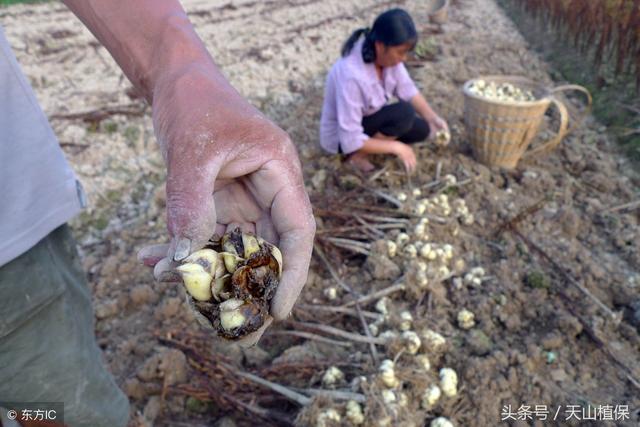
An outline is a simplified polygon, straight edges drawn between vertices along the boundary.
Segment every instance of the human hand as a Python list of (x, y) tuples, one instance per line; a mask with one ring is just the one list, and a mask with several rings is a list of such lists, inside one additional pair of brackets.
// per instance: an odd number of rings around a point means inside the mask
[(428, 123), (430, 127), (431, 131), (431, 136), (434, 136), (437, 131), (442, 130), (449, 132), (449, 128), (447, 123), (443, 118), (436, 114), (428, 120)]
[(435, 114), (429, 121), (429, 127), (431, 131), (429, 134), (429, 138), (434, 141), (438, 145), (444, 147), (448, 145), (451, 140), (451, 133), (449, 130), (449, 126), (445, 120), (441, 117)]
[(394, 141), (394, 154), (401, 160), (404, 165), (407, 172), (412, 173), (416, 167), (417, 161), (414, 150), (408, 145), (398, 141)]
[[(156, 135), (167, 166), (167, 222), (171, 244), (145, 248), (137, 255), (145, 265), (153, 266), (156, 279), (169, 281), (176, 278), (170, 272), (178, 262), (203, 246), (215, 232), (219, 235), (238, 226), (244, 231), (253, 232), (279, 247), (283, 256), (282, 280), (271, 303), (271, 315), (280, 321), (288, 316), (306, 280), (312, 250), (315, 225), (309, 200), (304, 188), (300, 163), (294, 147), (286, 134), (247, 102), (220, 76), (196, 64), (159, 83), (153, 95), (153, 119)], [(266, 325), (255, 338), (259, 338)]]

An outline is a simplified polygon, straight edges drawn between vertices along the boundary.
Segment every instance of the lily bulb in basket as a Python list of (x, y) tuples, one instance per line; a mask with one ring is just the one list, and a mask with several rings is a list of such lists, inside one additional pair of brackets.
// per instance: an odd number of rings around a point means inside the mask
[(218, 241), (212, 242), (204, 248), (191, 254), (175, 269), (180, 275), (188, 294), (187, 299), (198, 320), (205, 325), (217, 331), (218, 335), (228, 339), (238, 339), (259, 329), (268, 317), (270, 302), (280, 281), (282, 273), (282, 255), (277, 247), (250, 233), (244, 233), (237, 229), (227, 233)]
[(483, 80), (478, 80), (473, 82), (469, 88), (470, 92), (478, 96), (492, 100), (499, 101), (519, 101), (517, 102), (535, 101), (536, 99), (532, 91), (520, 88), (509, 83), (505, 83), (487, 82)]

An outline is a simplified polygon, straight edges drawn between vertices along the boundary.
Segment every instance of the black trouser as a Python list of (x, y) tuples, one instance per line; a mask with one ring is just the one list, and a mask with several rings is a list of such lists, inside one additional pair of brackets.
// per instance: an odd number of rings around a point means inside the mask
[(372, 115), (363, 118), (362, 123), (365, 133), (372, 137), (379, 132), (387, 136), (394, 137), (398, 140), (405, 143), (413, 143), (425, 140), (429, 135), (430, 131), (428, 123), (421, 117), (419, 117), (413, 107), (407, 102), (401, 101), (384, 107)]

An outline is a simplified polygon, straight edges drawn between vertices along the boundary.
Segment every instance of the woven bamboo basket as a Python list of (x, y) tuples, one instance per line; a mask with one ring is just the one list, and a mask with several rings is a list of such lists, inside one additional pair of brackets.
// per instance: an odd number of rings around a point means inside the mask
[(428, 10), (430, 10), (429, 15), (429, 19), (431, 23), (438, 24), (443, 24), (447, 22), (448, 18), (449, 0), (431, 0), (431, 4)]
[[(482, 76), (468, 81), (463, 85), (464, 103), (464, 120), (468, 137), (473, 148), (475, 159), (489, 166), (497, 166), (509, 169), (515, 168), (521, 158), (550, 152), (558, 145), (567, 133), (577, 126), (578, 120), (572, 129), (568, 129), (569, 115), (566, 106), (555, 95), (562, 91), (573, 90), (585, 93), (588, 104), (585, 115), (591, 107), (591, 96), (586, 89), (578, 85), (563, 85), (550, 89), (524, 77), (512, 76)], [(498, 84), (509, 83), (524, 90), (530, 90), (535, 97), (536, 101), (501, 101), (484, 98), (472, 93), (469, 88), (477, 79)], [(557, 134), (551, 139), (528, 151), (528, 147), (538, 132), (544, 118), (545, 113), (552, 104), (560, 111), (560, 125)]]

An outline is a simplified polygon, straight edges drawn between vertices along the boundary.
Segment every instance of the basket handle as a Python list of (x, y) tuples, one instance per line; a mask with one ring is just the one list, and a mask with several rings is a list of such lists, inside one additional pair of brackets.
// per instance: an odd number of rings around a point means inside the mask
[(552, 89), (551, 92), (553, 94), (564, 91), (568, 91), (570, 90), (582, 92), (585, 96), (587, 100), (587, 107), (583, 113), (580, 117), (575, 119), (573, 124), (567, 131), (567, 133), (571, 133), (573, 131), (581, 124), (583, 119), (591, 112), (592, 106), (592, 97), (589, 91), (585, 88), (579, 85), (570, 84), (558, 86)]
[(551, 101), (556, 107), (559, 110), (561, 117), (560, 127), (556, 136), (537, 147), (523, 154), (522, 158), (528, 158), (537, 154), (550, 152), (557, 146), (564, 137), (566, 135), (568, 126), (569, 116), (566, 106), (560, 101), (552, 96)]
[(572, 126), (568, 128), (569, 115), (567, 106), (554, 96), (551, 97), (551, 101), (558, 109), (561, 115), (561, 121), (558, 133), (554, 138), (546, 142), (540, 146), (525, 153), (522, 158), (529, 157), (538, 154), (550, 152), (559, 144), (566, 134), (570, 133), (576, 129), (581, 123), (584, 118), (590, 113), (592, 106), (592, 98), (590, 92), (585, 88), (579, 85), (568, 84), (570, 85), (562, 85), (551, 89), (551, 93), (554, 94), (564, 91), (573, 90), (581, 92), (584, 94), (587, 100), (587, 108), (580, 117), (573, 120)]

